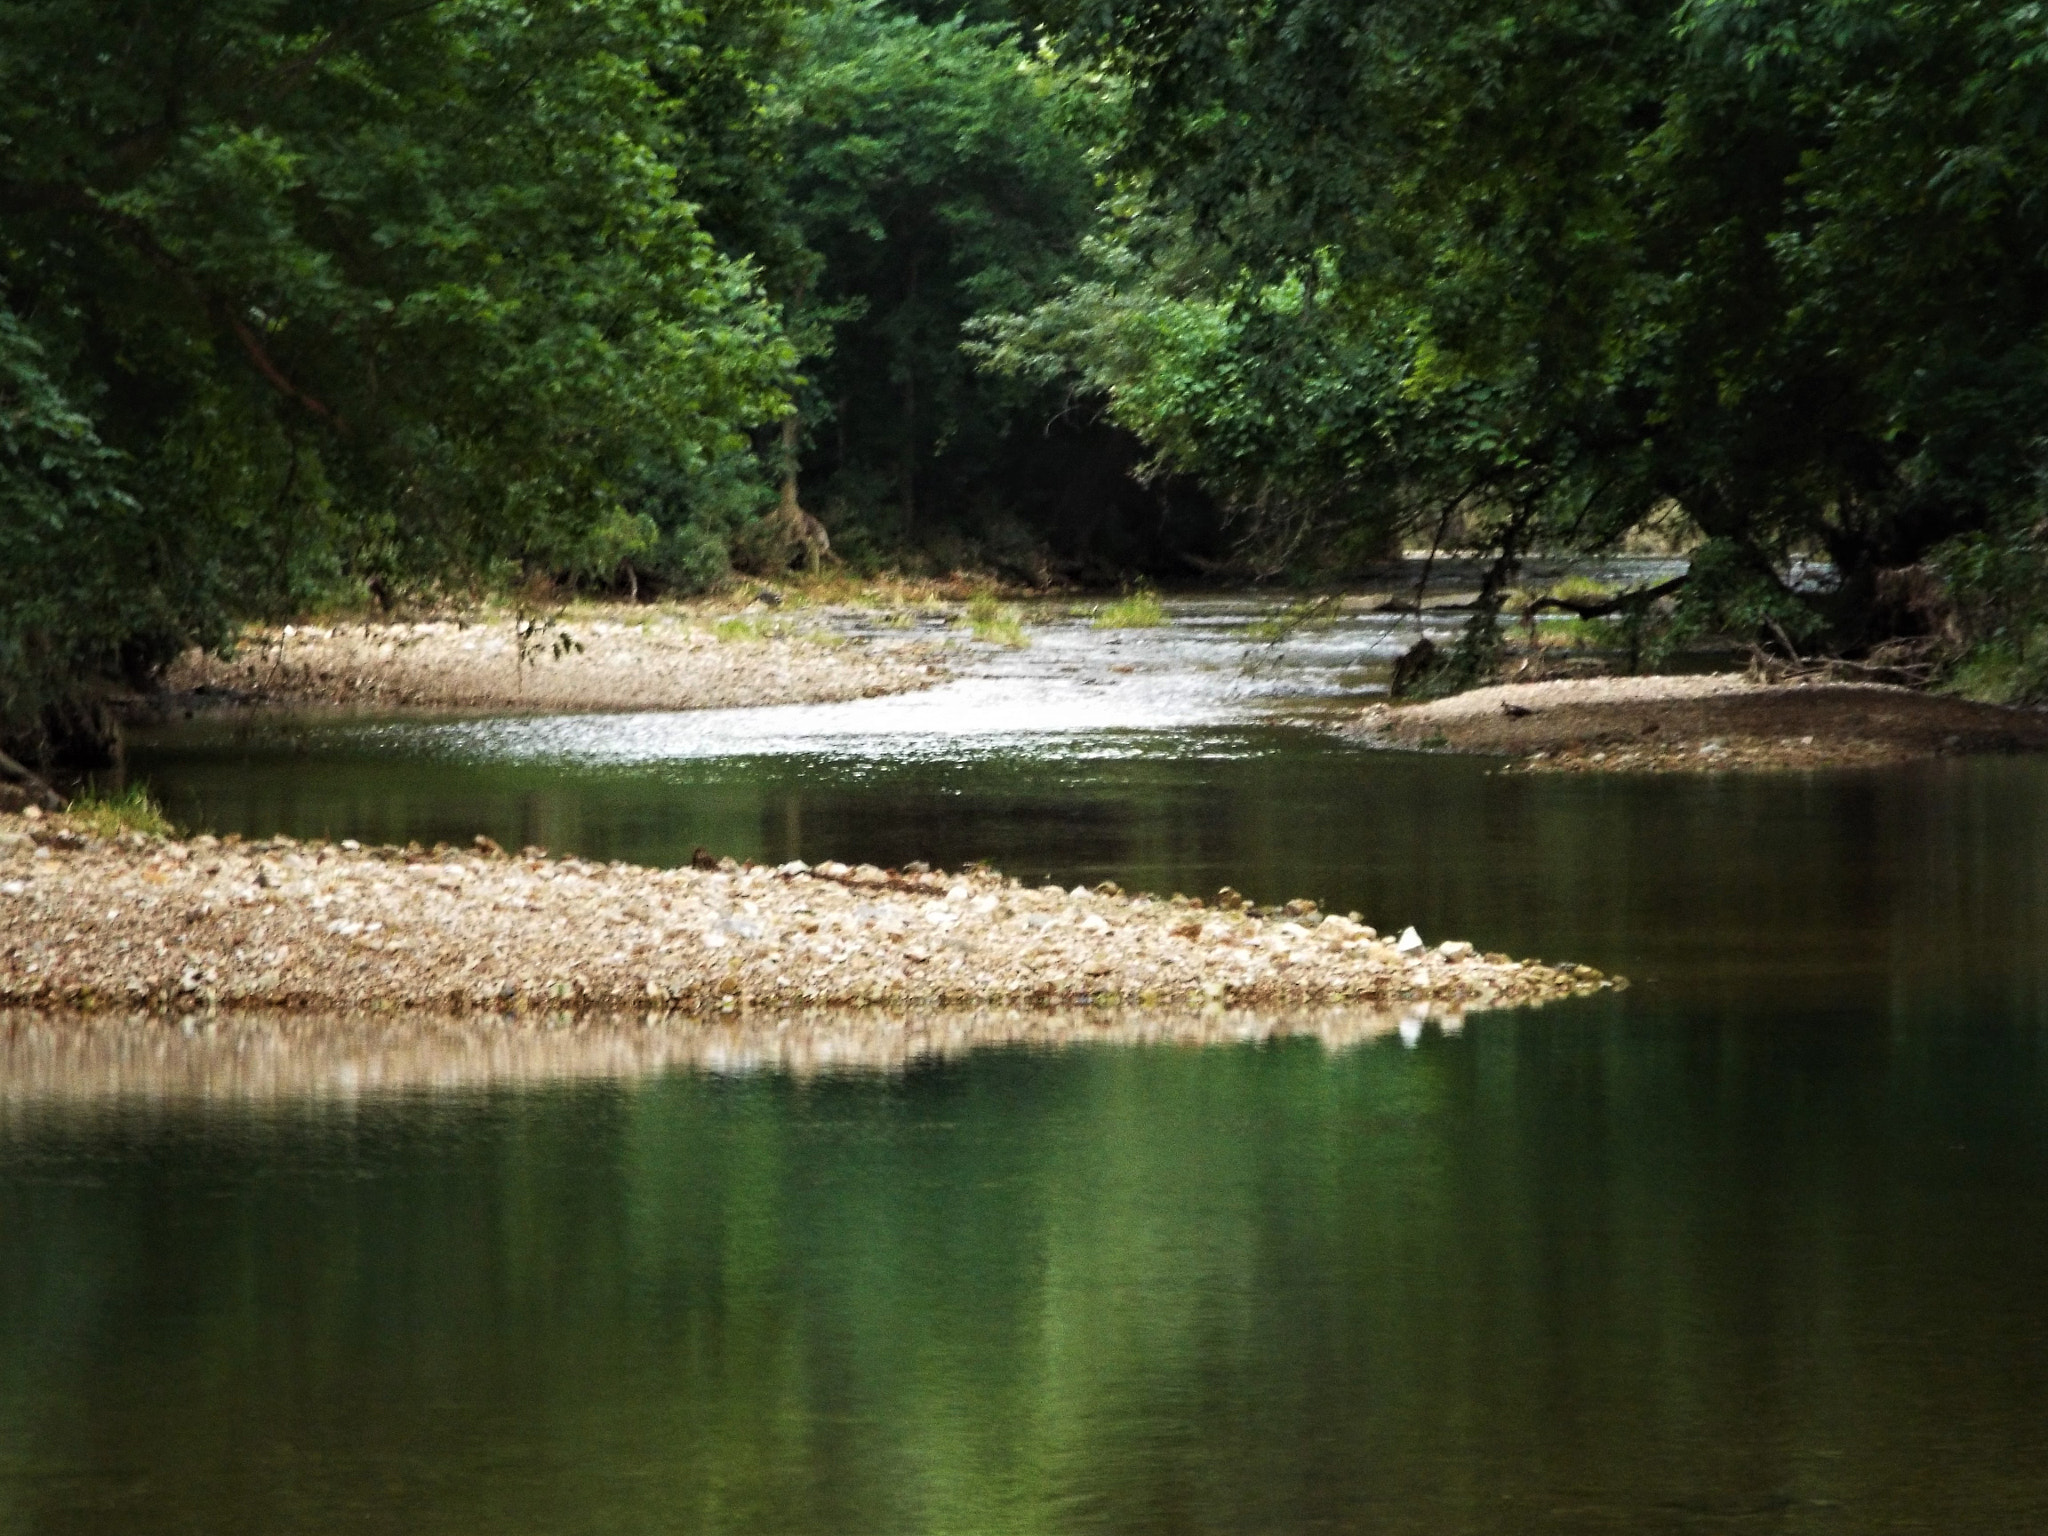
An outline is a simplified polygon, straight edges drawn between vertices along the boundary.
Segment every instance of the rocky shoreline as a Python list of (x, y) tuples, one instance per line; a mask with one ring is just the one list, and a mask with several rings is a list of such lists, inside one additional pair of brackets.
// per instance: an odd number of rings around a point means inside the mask
[(1622, 984), (1588, 967), (1520, 961), (1454, 941), (1428, 945), (1410, 928), (1396, 938), (1298, 899), (1283, 909), (1247, 907), (1232, 891), (1204, 900), (1022, 885), (991, 870), (900, 872), (835, 864), (661, 869), (501, 851), (482, 838), (474, 849), (367, 848), (322, 843), (91, 836), (64, 816), (0, 815), (0, 1007), (71, 1011), (507, 1014), (721, 1013), (866, 1007), (1055, 1009), (1086, 1005), (1279, 1007), (1330, 1004), (1488, 1008), (1540, 1002)]

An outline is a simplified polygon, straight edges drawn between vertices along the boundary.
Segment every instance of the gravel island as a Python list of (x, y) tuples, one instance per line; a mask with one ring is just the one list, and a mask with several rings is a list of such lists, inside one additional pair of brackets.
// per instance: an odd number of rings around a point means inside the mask
[(1114, 888), (1029, 888), (986, 868), (957, 873), (822, 864), (663, 869), (502, 852), (482, 838), (474, 849), (364, 848), (341, 844), (88, 835), (66, 817), (0, 815), (0, 1007), (70, 1010), (368, 1012), (718, 1012), (880, 1006), (916, 1009), (1004, 1006), (1040, 1009), (1114, 1003), (1252, 1007), (1347, 1003), (1485, 1008), (1531, 1003), (1621, 984), (1588, 967), (1517, 960), (1455, 941), (1427, 944), (1411, 927), (1395, 937), (1297, 899), (1282, 909), (1247, 907), (1228, 890), (1209, 900), (1128, 895)]

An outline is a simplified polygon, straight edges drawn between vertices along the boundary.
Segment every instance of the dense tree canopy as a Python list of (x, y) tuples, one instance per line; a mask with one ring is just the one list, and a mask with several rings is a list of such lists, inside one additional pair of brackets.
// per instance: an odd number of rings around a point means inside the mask
[[(1141, 3), (1072, 7), (1070, 37), (1130, 85), (1117, 148), (1136, 213), (1118, 228), (1104, 277), (1003, 328), (999, 362), (1074, 370), (1187, 468), (1236, 475), (1240, 500), (1284, 491), (1358, 518), (1406, 516), (1418, 526), (1453, 508), (1467, 537), (1513, 556), (1535, 545), (1597, 547), (1675, 507), (1707, 536), (1697, 602), (1847, 643), (1881, 634), (1880, 577), (1964, 533), (2031, 526), (2042, 465), (2048, 210), (2039, 198), (2048, 19), (2033, 5), (1876, 4), (1853, 0), (1518, 4)], [(1836, 579), (1818, 594), (1787, 591), (1786, 570), (1798, 552), (1826, 558)], [(1275, 385), (1268, 366), (1292, 359), (1294, 383)]]
[(79, 672), (142, 671), (237, 614), (289, 608), (336, 584), (536, 555), (562, 559), (618, 510), (617, 488), (638, 460), (701, 458), (776, 407), (790, 357), (745, 264), (715, 250), (680, 194), (669, 164), (689, 85), (707, 66), (693, 39), (702, 17), (668, 0), (551, 5), (474, 0), (435, 6), (244, 0), (199, 6), (10, 4), (1, 67), (0, 291), (6, 293), (7, 531), (13, 574), (37, 600), (7, 605), (0, 633), (0, 684), (16, 717)]
[(644, 574), (685, 588), (786, 558), (763, 517), (786, 476), (855, 560), (965, 561), (1105, 576), (1215, 553), (1204, 496), (1234, 517), (1244, 570), (1309, 577), (1377, 556), (1403, 537), (1492, 549), (1497, 593), (1531, 549), (1605, 549), (1654, 521), (1698, 539), (1684, 620), (1856, 651), (1920, 623), (1892, 572), (1937, 571), (1959, 618), (2027, 688), (2041, 684), (2042, 477), (2048, 433), (2048, 12), (2009, 0), (1431, 0), (1051, 0), (1028, 17), (992, 0), (969, 12), (858, 1), (210, 0), (0, 3), (0, 545), (16, 587), (0, 614), (0, 716), (15, 739), (247, 617), (448, 576)]

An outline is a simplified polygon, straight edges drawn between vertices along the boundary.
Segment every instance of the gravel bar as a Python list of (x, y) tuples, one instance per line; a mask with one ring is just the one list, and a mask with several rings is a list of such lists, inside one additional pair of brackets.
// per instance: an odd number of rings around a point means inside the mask
[(1021, 884), (989, 869), (893, 871), (837, 864), (660, 869), (500, 851), (485, 838), (467, 851), (124, 834), (96, 839), (64, 816), (0, 815), (0, 1007), (70, 1010), (512, 1013), (674, 1012), (700, 1015), (752, 1009), (1151, 1006), (1445, 1005), (1477, 1009), (1533, 1003), (1625, 984), (1588, 967), (1513, 960), (1457, 941), (1428, 945), (1410, 928), (1395, 938), (1297, 899), (1283, 910), (1246, 908), (1232, 891), (1203, 901)]
[(1377, 745), (1514, 757), (1517, 772), (1706, 772), (1882, 766), (1921, 758), (2048, 750), (2048, 713), (1983, 704), (1884, 684), (1861, 682), (1761, 683), (1737, 674), (1568, 679), (1489, 686), (1428, 703), (1369, 706), (1349, 728), (1352, 735)]
[(171, 667), (164, 684), (172, 696), (214, 695), (256, 704), (591, 712), (669, 710), (845, 701), (931, 687), (948, 676), (935, 646), (913, 641), (878, 643), (815, 629), (725, 641), (697, 626), (690, 614), (651, 611), (629, 621), (599, 617), (569, 626), (576, 646), (556, 648), (545, 634), (523, 651), (511, 622), (444, 621), (252, 628), (231, 656), (191, 651)]

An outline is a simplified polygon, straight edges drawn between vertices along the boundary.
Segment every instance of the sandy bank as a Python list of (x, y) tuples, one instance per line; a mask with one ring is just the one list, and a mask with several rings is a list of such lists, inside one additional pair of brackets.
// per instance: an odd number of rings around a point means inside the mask
[[(231, 659), (193, 650), (173, 665), (164, 682), (173, 693), (211, 692), (264, 704), (311, 704), (505, 710), (596, 711), (668, 710), (839, 701), (928, 687), (946, 675), (931, 645), (873, 642), (787, 626), (777, 634), (772, 620), (727, 620), (744, 636), (724, 639), (677, 611), (621, 608), (622, 617), (581, 619), (530, 638), (523, 651), (511, 620), (296, 626), (251, 630)], [(580, 648), (555, 650), (555, 641), (566, 632)]]
[(1301, 901), (1290, 918), (1100, 891), (1027, 889), (990, 871), (890, 873), (838, 865), (665, 870), (479, 851), (425, 853), (343, 846), (84, 837), (59, 818), (0, 817), (0, 1006), (172, 1010), (685, 1011), (884, 1005), (917, 1008), (1135, 1003), (1267, 1005), (1342, 1002), (1492, 1006), (1539, 1001), (1610, 984), (1595, 971), (1476, 954), (1469, 945), (1391, 941), (1344, 917), (1323, 918)]
[(2048, 713), (1995, 707), (1879, 684), (1759, 684), (1738, 675), (1576, 679), (1490, 687), (1419, 705), (1372, 705), (1350, 729), (1372, 742), (1520, 758), (1519, 767), (1537, 771), (1706, 771), (1733, 768), (1802, 768), (1876, 765), (1932, 756), (2048, 749)]

